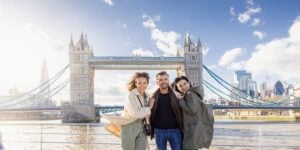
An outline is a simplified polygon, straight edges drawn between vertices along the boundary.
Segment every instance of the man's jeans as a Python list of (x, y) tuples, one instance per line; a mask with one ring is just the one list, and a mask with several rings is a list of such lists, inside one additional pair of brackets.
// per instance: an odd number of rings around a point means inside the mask
[(166, 150), (167, 146), (167, 142), (168, 140), (171, 147), (172, 150), (181, 150), (182, 144), (182, 140), (181, 136), (180, 131), (179, 129), (157, 129), (155, 128), (154, 130), (156, 143), (157, 147), (157, 150)]

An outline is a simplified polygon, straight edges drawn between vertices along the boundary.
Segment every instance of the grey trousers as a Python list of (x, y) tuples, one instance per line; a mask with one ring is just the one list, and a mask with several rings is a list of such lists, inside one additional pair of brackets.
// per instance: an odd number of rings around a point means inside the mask
[(143, 129), (143, 122), (140, 120), (138, 120), (134, 122), (127, 125), (122, 126), (121, 133), (122, 146), (123, 150), (146, 150), (147, 141), (147, 137), (144, 132)]

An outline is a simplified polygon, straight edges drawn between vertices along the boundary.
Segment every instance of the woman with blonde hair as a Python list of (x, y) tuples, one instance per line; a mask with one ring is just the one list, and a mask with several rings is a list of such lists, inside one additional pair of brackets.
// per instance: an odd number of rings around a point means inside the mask
[(125, 101), (124, 108), (123, 112), (122, 112), (121, 116), (103, 116), (107, 119), (113, 123), (121, 126), (121, 134), (122, 148), (125, 150), (145, 150), (148, 144), (147, 137), (145, 132), (144, 125), (147, 121), (150, 115), (153, 104), (151, 101), (148, 105), (149, 99), (149, 95), (146, 91), (149, 81), (149, 74), (145, 72), (135, 72), (133, 76), (128, 83), (128, 95)]
[(128, 89), (129, 93), (124, 105), (124, 110), (122, 114), (123, 117), (128, 118), (130, 118), (136, 120), (128, 124), (122, 126), (121, 135), (122, 144), (122, 148), (125, 150), (144, 150), (146, 149), (147, 141), (147, 136), (144, 130), (144, 124), (148, 119), (150, 115), (153, 104), (149, 104), (152, 106), (148, 106), (149, 97), (149, 94), (145, 93), (149, 82), (149, 74), (145, 72), (136, 72), (132, 78), (130, 80), (128, 84)]

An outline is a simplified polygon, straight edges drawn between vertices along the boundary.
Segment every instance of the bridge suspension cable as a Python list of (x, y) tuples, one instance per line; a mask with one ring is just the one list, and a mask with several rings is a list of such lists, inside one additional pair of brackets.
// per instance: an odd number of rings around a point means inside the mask
[[(69, 79), (65, 80), (65, 81), (61, 83), (57, 86), (49, 91), (47, 94), (49, 94), (54, 91), (55, 91), (54, 93), (49, 96), (49, 98), (53, 97), (55, 95), (60, 91), (67, 85), (68, 85), (69, 81)], [(23, 104), (29, 101), (34, 97), (37, 95), (34, 95), (30, 97), (21, 101), (14, 103), (1, 106), (1, 108), (9, 108), (7, 107), (12, 108), (9, 106), (16, 107), (17, 107), (21, 104)]]
[(11, 99), (5, 100), (0, 103), (0, 105), (5, 103), (13, 101), (22, 97), (31, 93), (36, 90), (37, 90), (51, 81), (56, 79), (56, 78), (61, 76), (66, 70), (69, 66), (68, 64), (67, 66), (66, 66), (60, 71), (51, 78), (50, 79), (46, 81), (42, 84), (27, 92), (21, 95)]
[[(229, 97), (230, 98), (235, 98), (233, 97), (230, 95), (229, 95), (216, 87), (211, 84), (205, 80), (203, 80), (204, 85), (207, 87), (209, 86), (210, 88), (211, 86), (210, 91), (211, 89), (212, 88), (218, 91), (218, 92), (223, 94)], [(241, 98), (245, 101), (243, 102), (254, 103), (261, 105), (262, 103), (257, 102), (246, 99)], [(240, 101), (241, 103), (242, 105), (242, 101)], [(214, 93), (216, 93), (215, 90)], [(230, 101), (229, 99), (228, 101)]]
[[(70, 80), (68, 79), (65, 82), (62, 83), (60, 87), (59, 86), (57, 87), (58, 89), (55, 93), (52, 94), (49, 97), (49, 99), (52, 98), (54, 96), (59, 93), (58, 92), (59, 92), (63, 89), (69, 84)], [(59, 88), (58, 87), (59, 87)]]
[[(211, 77), (221, 85), (227, 90), (230, 92), (231, 92), (233, 91), (226, 86), (227, 85), (234, 89), (238, 91), (238, 93), (236, 93), (238, 96), (244, 99), (247, 99), (248, 100), (244, 94), (240, 94), (243, 93), (240, 89), (234, 86), (223, 79), (205, 66), (204, 64), (203, 67), (208, 73)], [(272, 103), (277, 104), (274, 102), (272, 102), (257, 98), (254, 98), (257, 100), (262, 102), (263, 103)], [(247, 96), (251, 96), (249, 95), (247, 94)], [(225, 83), (226, 85), (223, 84)]]
[[(42, 87), (44, 88), (34, 95), (34, 96), (37, 95), (43, 92), (44, 91), (58, 79), (63, 75), (69, 66), (68, 64), (67, 66), (66, 66), (60, 71), (51, 78), (48, 80), (44, 82), (44, 83), (37, 87), (19, 96), (11, 99), (5, 100), (1, 102), (0, 101), (0, 106), (4, 104), (20, 100), (20, 98), (24, 97), (24, 96), (29, 94), (36, 90), (41, 88)], [(44, 87), (47, 83), (49, 83), (48, 85)], [(24, 100), (28, 99), (30, 98), (27, 98)], [(29, 97), (32, 98), (33, 96)]]
[(222, 96), (210, 87), (206, 82), (207, 81), (202, 80), (205, 81), (203, 83), (205, 87), (206, 87), (212, 92), (221, 98), (227, 101), (228, 102), (229, 102), (231, 101)]
[[(240, 93), (236, 94), (241, 98), (247, 100), (245, 99), (250, 100), (246, 98), (244, 94), (240, 94), (243, 93), (240, 89), (234, 86), (223, 79), (208, 68), (207, 66), (203, 65), (203, 67), (208, 73), (211, 77), (221, 85), (227, 90), (230, 92), (232, 91), (229, 88), (223, 84), (224, 83), (234, 89), (238, 91)], [(261, 101), (261, 104), (268, 105), (278, 105), (282, 104), (291, 103), (292, 101), (296, 102), (300, 100), (295, 98), (291, 100), (289, 95), (288, 97), (287, 97), (285, 97), (272, 102), (264, 100), (264, 99), (257, 98), (255, 99)]]

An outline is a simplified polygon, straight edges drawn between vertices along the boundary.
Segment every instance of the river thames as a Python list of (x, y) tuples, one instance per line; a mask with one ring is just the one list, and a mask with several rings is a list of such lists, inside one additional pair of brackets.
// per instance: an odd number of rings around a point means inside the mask
[[(121, 149), (120, 144), (120, 139), (107, 132), (104, 128), (106, 121), (102, 119), (102, 123), (96, 124), (85, 124), (81, 125), (77, 124), (61, 124), (59, 119), (52, 121), (5, 121), (0, 122), (0, 130), (2, 137), (2, 143), (5, 149), (10, 150), (83, 150), (87, 149), (92, 150), (116, 150)], [(210, 149), (213, 150), (272, 150), (276, 149), (281, 150), (285, 149), (288, 150), (300, 150), (300, 122), (245, 122), (233, 121), (235, 122), (216, 121), (214, 128), (214, 137), (212, 145)], [(150, 143), (150, 150), (155, 149), (154, 139)]]

